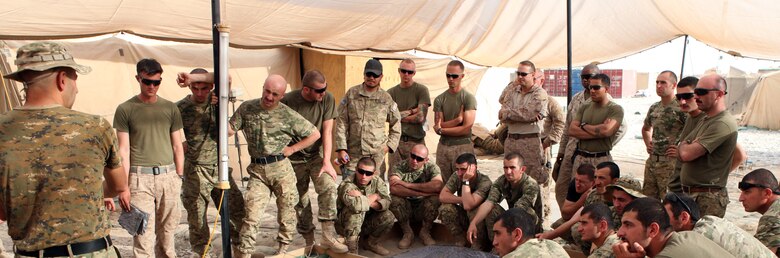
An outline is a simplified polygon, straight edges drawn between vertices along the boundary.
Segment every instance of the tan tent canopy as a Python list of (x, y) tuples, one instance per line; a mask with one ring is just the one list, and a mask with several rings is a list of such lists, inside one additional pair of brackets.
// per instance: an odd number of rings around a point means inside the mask
[(780, 72), (772, 72), (761, 76), (758, 81), (747, 105), (745, 113), (739, 125), (748, 126), (753, 126), (764, 129), (775, 130), (780, 130), (780, 119), (777, 118), (777, 114), (780, 114), (780, 104), (777, 100), (780, 95)]
[[(231, 27), (231, 42), (236, 46), (250, 48), (269, 48), (299, 43), (322, 49), (348, 50), (401, 51), (414, 49), (455, 56), (476, 64), (491, 66), (513, 66), (522, 60), (533, 60), (541, 67), (563, 67), (566, 61), (566, 1), (499, 0), (403, 1), (370, 0), (354, 1), (322, 0), (223, 0), (223, 22)], [(780, 59), (780, 36), (770, 31), (779, 20), (780, 3), (772, 0), (630, 0), (574, 1), (572, 9), (574, 63), (580, 65), (594, 61), (606, 61), (632, 54), (682, 35), (687, 34), (711, 46), (735, 54), (759, 58)], [(196, 0), (139, 0), (131, 1), (109, 0), (60, 1), (45, 0), (41, 1), (8, 1), (0, 7), (0, 39), (70, 38), (124, 31), (147, 37), (188, 42), (209, 42), (211, 38), (210, 1)]]

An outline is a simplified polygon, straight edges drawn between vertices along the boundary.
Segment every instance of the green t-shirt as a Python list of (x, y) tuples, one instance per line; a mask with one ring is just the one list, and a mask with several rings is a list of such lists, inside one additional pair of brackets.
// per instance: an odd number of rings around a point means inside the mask
[(682, 257), (689, 258), (714, 258), (712, 257), (725, 258), (734, 257), (734, 256), (714, 242), (708, 239), (699, 233), (691, 231), (684, 232), (672, 232), (665, 245), (662, 251), (657, 254), (654, 258), (678, 258)]
[[(448, 89), (435, 98), (433, 108), (434, 112), (443, 112), (443, 122), (451, 120), (457, 117), (460, 112), (462, 107), (464, 111), (476, 110), (477, 106), (476, 98), (470, 93), (464, 89), (462, 89), (457, 93), (451, 93)], [(468, 134), (463, 136), (442, 136), (440, 140), (450, 140), (471, 139), (471, 128)]]
[[(303, 98), (300, 89), (286, 93), (281, 102), (294, 110), (303, 117), (317, 127), (318, 131), (322, 131), (322, 125), (324, 121), (335, 119), (337, 115), (335, 105), (335, 100), (333, 96), (330, 92), (326, 92), (321, 101), (316, 101), (310, 102)], [(312, 145), (292, 155), (290, 159), (300, 160), (317, 156), (321, 156), (320, 148), (322, 144), (322, 138), (320, 138)], [(298, 137), (294, 137), (290, 144), (294, 144), (302, 140), (304, 138)]]
[(261, 107), (261, 99), (254, 99), (242, 103), (233, 115), (229, 122), (235, 131), (242, 130), (246, 138), (249, 154), (253, 157), (261, 157), (281, 154), (284, 147), (288, 145), (293, 137), (298, 137), (305, 138), (317, 129), (308, 121), (296, 112), (284, 104), (279, 103), (277, 107), (271, 110), (266, 110)]
[(184, 132), (187, 146), (185, 154), (187, 162), (199, 164), (217, 164), (217, 147), (218, 137), (216, 127), (216, 115), (214, 107), (207, 102), (199, 104), (192, 101), (189, 95), (176, 103), (181, 114)]
[[(594, 125), (602, 124), (607, 118), (615, 120), (619, 126), (622, 122), (624, 115), (622, 107), (613, 101), (609, 101), (605, 106), (599, 106), (592, 102), (585, 104), (578, 112), (574, 119), (583, 123)], [(595, 139), (590, 139), (580, 140), (578, 145), (579, 149), (589, 152), (606, 152), (612, 150), (613, 143), (616, 139), (615, 134), (613, 136)]]
[(156, 103), (143, 103), (136, 95), (117, 107), (115, 114), (113, 126), (117, 131), (129, 133), (130, 147), (130, 162), (131, 166), (161, 166), (173, 164), (173, 155), (171, 139), (171, 133), (175, 132), (183, 128), (182, 118), (178, 107), (172, 102), (158, 96)]
[[(401, 112), (419, 107), (419, 105), (424, 104), (428, 106), (431, 104), (429, 92), (427, 87), (421, 84), (414, 82), (409, 88), (402, 88), (400, 84), (395, 86), (387, 91), (398, 106), (399, 111)], [(423, 129), (423, 125), (419, 123), (406, 123), (402, 122), (402, 135), (419, 140), (424, 139), (425, 135), (425, 131)]]
[[(685, 123), (676, 143), (677, 144), (687, 137), (687, 136), (698, 124), (706, 115), (702, 112), (695, 116), (688, 115)], [(682, 167), (682, 162), (678, 157), (675, 161), (675, 168), (670, 178), (669, 185), (669, 190), (676, 192), (682, 192), (680, 174)]]
[(712, 117), (705, 117), (691, 133), (686, 136), (685, 141), (692, 141), (698, 139), (699, 143), (706, 149), (706, 153), (700, 157), (689, 162), (683, 162), (680, 174), (682, 184), (688, 186), (714, 186), (725, 187), (727, 180), (732, 160), (733, 153), (736, 147), (737, 139), (737, 127), (736, 120), (726, 110)]
[[(477, 171), (475, 177), (470, 180), (471, 192), (485, 198), (487, 197), (492, 186), (492, 182), (489, 177)], [(458, 196), (461, 196), (462, 182), (461, 178), (457, 174), (453, 174), (448, 180), (445, 185), (445, 186), (449, 191)]]

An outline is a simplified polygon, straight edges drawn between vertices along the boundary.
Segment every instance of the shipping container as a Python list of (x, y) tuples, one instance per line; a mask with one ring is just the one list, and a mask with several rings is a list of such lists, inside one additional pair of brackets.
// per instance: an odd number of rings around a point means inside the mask
[[(545, 78), (544, 87), (550, 95), (554, 96), (563, 97), (567, 96), (567, 69), (557, 69), (555, 70), (545, 70)], [(607, 69), (602, 71), (602, 73), (607, 74), (610, 78), (611, 83), (610, 84), (609, 93), (615, 98), (623, 98), (623, 69)], [(583, 90), (583, 88), (580, 76), (582, 71), (581, 69), (572, 70), (572, 87), (573, 95)]]

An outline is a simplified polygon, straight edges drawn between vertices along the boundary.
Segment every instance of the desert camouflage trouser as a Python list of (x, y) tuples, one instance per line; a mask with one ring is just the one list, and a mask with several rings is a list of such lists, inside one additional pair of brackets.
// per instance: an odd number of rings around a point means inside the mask
[(337, 217), (337, 185), (334, 179), (328, 174), (324, 172), (318, 176), (319, 172), (322, 167), (323, 159), (318, 156), (309, 160), (301, 161), (291, 161), (297, 180), (296, 184), (299, 198), (299, 202), (295, 206), (295, 211), (298, 219), (297, 230), (301, 234), (310, 232), (315, 229), (312, 216), (313, 216), (309, 193), (308, 195), (310, 181), (314, 183), (314, 188), (317, 195), (318, 209), (318, 215), (317, 219), (320, 221), (334, 221)]
[(366, 212), (360, 212), (354, 213), (347, 210), (349, 209), (343, 209), (339, 214), (335, 226), (337, 233), (345, 237), (356, 236), (363, 236), (370, 235), (376, 237), (380, 237), (392, 228), (395, 219), (391, 211), (387, 210), (379, 211), (372, 209)]
[(388, 168), (391, 172), (395, 165), (399, 164), (401, 161), (409, 159), (411, 149), (417, 144), (421, 144), (425, 145), (424, 139), (418, 142), (411, 139), (407, 141), (400, 140), (397, 149), (393, 153), (389, 155), (389, 166)]
[(180, 221), (181, 213), (180, 207), (178, 206), (181, 196), (182, 181), (174, 170), (169, 172), (156, 175), (139, 173), (130, 173), (128, 178), (131, 194), (132, 204), (141, 210), (149, 214), (146, 234), (133, 236), (133, 252), (135, 257), (176, 257), (176, 251), (174, 247), (174, 240), (176, 228)]
[[(563, 154), (563, 160), (559, 161), (561, 163), (559, 171), (558, 176), (555, 182), (555, 198), (557, 202), (559, 207), (562, 207), (567, 193), (570, 181), (573, 180), (573, 175), (574, 151), (576, 150), (578, 139), (570, 137)], [(558, 155), (562, 155), (559, 152)]]
[(276, 240), (282, 243), (289, 244), (292, 242), (297, 222), (294, 206), (298, 203), (298, 194), (296, 186), (296, 178), (289, 159), (285, 159), (274, 163), (263, 165), (255, 163), (250, 164), (247, 168), (248, 175), (250, 177), (245, 195), (245, 204), (246, 214), (241, 228), (239, 250), (243, 253), (254, 253), (256, 238), (259, 231), (262, 216), (267, 204), (271, 198), (272, 192), (276, 197), (276, 205), (278, 210), (277, 219), (279, 226), (279, 230)]
[(436, 157), (436, 164), (439, 168), (442, 176), (443, 182), (447, 182), (449, 178), (455, 171), (455, 161), (460, 154), (469, 153), (474, 153), (474, 148), (472, 143), (463, 144), (455, 145), (446, 145), (440, 142), (439, 142), (437, 146)]
[(644, 180), (642, 192), (648, 197), (653, 197), (662, 201), (665, 196), (669, 185), (671, 176), (675, 168), (676, 159), (665, 156), (653, 155), (652, 153), (647, 160), (645, 165), (644, 176)]
[(408, 199), (403, 197), (392, 195), (390, 209), (399, 222), (409, 222), (410, 220), (426, 222), (433, 222), (437, 217), (439, 213), (439, 208), (440, 204), (438, 196), (429, 196), (417, 199)]
[(699, 207), (702, 216), (710, 215), (722, 218), (725, 216), (726, 208), (729, 201), (728, 193), (724, 188), (719, 191), (715, 192), (699, 192), (695, 193), (687, 192), (686, 193), (687, 187), (683, 186), (684, 193), (688, 194), (692, 198), (695, 200)]
[[(219, 205), (221, 194), (221, 189), (215, 189), (219, 182), (218, 168), (216, 164), (195, 164), (185, 161), (184, 172), (185, 177), (182, 186), (182, 194), (181, 198), (187, 213), (187, 219), (189, 226), (189, 234), (191, 247), (193, 252), (199, 254), (203, 254), (209, 237), (209, 225), (207, 219), (207, 213), (209, 204), (213, 200), (215, 207)], [(230, 214), (230, 234), (231, 240), (237, 243), (240, 227), (245, 214), (243, 196), (232, 176), (232, 169), (229, 169), (229, 180), (230, 188), (226, 193), (228, 200), (228, 207)]]
[[(112, 245), (105, 249), (89, 253), (73, 256), (71, 257), (86, 258), (119, 258), (120, 256), (119, 250), (115, 247), (117, 246)], [(30, 256), (24, 256), (22, 255), (14, 254), (14, 257), (18, 258), (27, 257), (32, 257)], [(0, 252), (0, 257), (4, 258), (9, 256), (2, 255)], [(34, 257), (39, 257), (37, 256), (31, 256)], [(64, 257), (69, 257), (67, 256), (61, 256)]]

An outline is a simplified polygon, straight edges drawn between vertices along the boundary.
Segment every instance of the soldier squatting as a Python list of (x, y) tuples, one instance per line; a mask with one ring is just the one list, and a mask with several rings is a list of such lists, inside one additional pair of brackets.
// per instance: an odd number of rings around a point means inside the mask
[[(746, 157), (737, 140), (736, 121), (725, 110), (724, 97), (728, 89), (724, 78), (716, 74), (678, 79), (672, 71), (663, 71), (655, 81), (661, 101), (651, 106), (641, 132), (649, 155), (645, 168), (644, 187), (638, 180), (622, 176), (610, 153), (625, 132), (623, 109), (609, 96), (610, 78), (592, 64), (582, 69), (584, 91), (576, 95), (565, 115), (543, 88), (541, 73), (531, 61), (519, 62), (515, 80), (503, 89), (498, 117), (505, 126), (506, 136), (493, 139), (503, 146), (503, 174), (494, 181), (478, 169), (471, 132), (477, 107), (475, 97), (460, 85), (467, 71), (460, 61), (449, 62), (444, 75), (449, 88), (431, 101), (427, 87), (414, 81), (416, 66), (412, 59), (403, 60), (398, 67), (401, 83), (387, 91), (380, 88), (384, 67), (373, 58), (364, 65), (364, 82), (349, 89), (337, 107), (324, 75), (315, 69), (304, 74), (302, 88), (285, 94), (287, 83), (280, 75), (270, 75), (262, 85), (262, 97), (244, 102), (229, 120), (229, 136), (243, 130), (251, 158), (248, 186), (243, 196), (232, 179), (230, 194), (232, 253), (239, 258), (254, 254), (260, 219), (272, 194), (276, 197), (278, 231), (276, 253), (286, 253), (297, 232), (304, 237), (308, 251), (316, 242), (336, 253), (357, 253), (360, 248), (382, 255), (390, 254), (380, 241), (397, 220), (403, 233), (397, 247), (408, 249), (418, 237), (424, 245), (438, 244), (432, 229), (438, 218), (456, 239), (454, 244), (507, 257), (567, 257), (566, 250), (550, 239), (560, 237), (591, 257), (773, 257), (780, 246), (780, 187), (772, 172), (762, 168), (748, 173), (738, 184), (744, 210), (762, 214), (754, 237), (722, 218), (727, 203), (726, 176)], [(0, 116), (0, 219), (7, 221), (16, 257), (118, 257), (118, 252), (111, 240), (108, 212), (116, 209), (113, 197), (118, 197), (120, 209), (130, 210), (132, 206), (151, 214), (147, 234), (133, 237), (135, 257), (176, 257), (172, 236), (180, 215), (179, 192), (187, 210), (191, 250), (199, 257), (208, 247), (207, 204), (219, 201), (213, 189), (218, 180), (217, 169), (213, 74), (201, 69), (178, 74), (177, 83), (193, 93), (175, 103), (157, 96), (163, 70), (154, 58), (138, 61), (136, 79), (141, 93), (118, 106), (112, 127), (104, 118), (71, 110), (77, 91), (76, 79), (92, 70), (77, 63), (60, 43), (36, 42), (20, 47), (17, 53), (17, 71), (4, 76), (23, 83), (27, 99), (23, 106)], [(434, 165), (425, 144), (427, 111), (433, 102), (433, 131), (440, 136)], [(545, 232), (542, 226), (550, 210), (552, 188), (564, 217)], [(548, 167), (550, 147), (561, 142), (554, 170)], [(314, 212), (307, 193), (311, 181), (317, 194), (318, 211)], [(315, 238), (315, 216), (321, 227), (320, 241)], [(344, 169), (339, 181), (332, 159)], [(385, 156), (391, 157), (385, 176)], [(499, 204), (506, 199), (508, 210)], [(184, 143), (178, 130), (184, 129)]]

